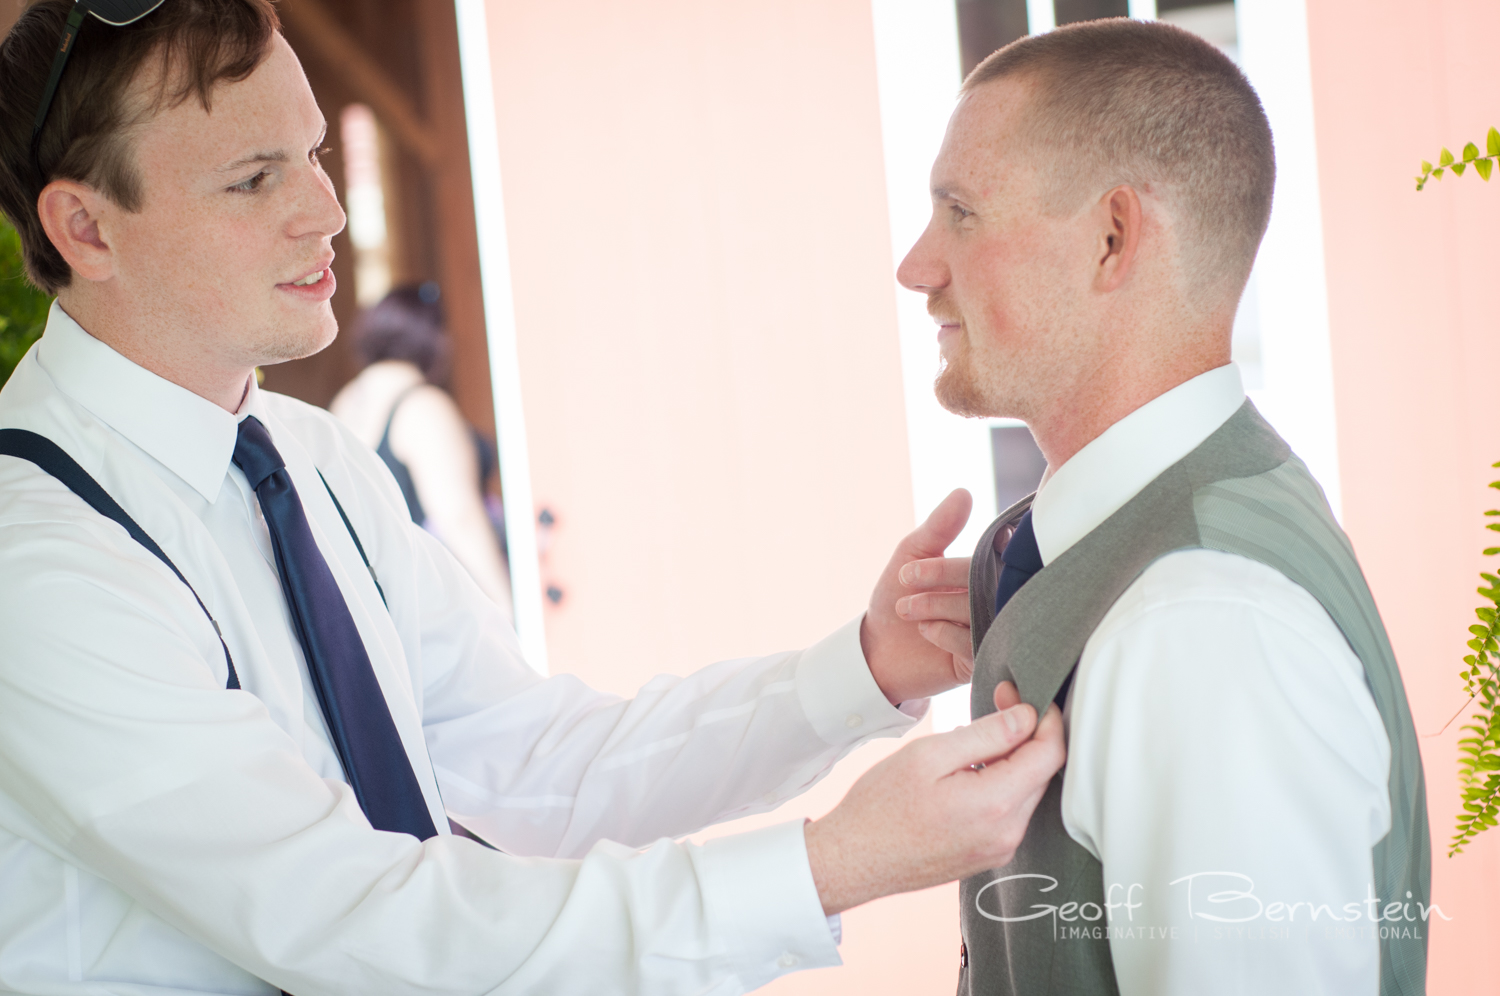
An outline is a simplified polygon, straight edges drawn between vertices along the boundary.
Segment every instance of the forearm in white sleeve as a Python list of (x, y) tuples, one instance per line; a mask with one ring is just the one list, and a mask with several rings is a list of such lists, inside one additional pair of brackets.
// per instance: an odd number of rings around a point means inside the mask
[(421, 573), (425, 735), (445, 804), (456, 821), (505, 850), (518, 854), (579, 857), (602, 839), (639, 846), (663, 836), (677, 837), (727, 819), (771, 809), (819, 781), (839, 758), (873, 736), (900, 736), (924, 713), (925, 700), (894, 709), (874, 682), (860, 648), (858, 619), (806, 650), (720, 662), (680, 677), (660, 674), (629, 699), (594, 691), (569, 674), (540, 679), (525, 665), (508, 630), (435, 542), (419, 539)]
[[(5, 586), (0, 631), (18, 635), (0, 658), (0, 818), (7, 828), (110, 883), (152, 914), (263, 980), (301, 996), (329, 994), (648, 993), (659, 995), (748, 990), (790, 970), (838, 963), (808, 868), (800, 822), (699, 845), (660, 841), (641, 851), (603, 842), (578, 861), (513, 857), (458, 837), (416, 838), (371, 830), (347, 785), (318, 778), (256, 697), (222, 688), (206, 662), (222, 652), (194, 602), (166, 572), (141, 562), (94, 572), (99, 553), (75, 542), (76, 557), (27, 564), (25, 586)], [(152, 654), (99, 654), (97, 632)], [(159, 611), (141, 612), (142, 598), (160, 598)], [(64, 613), (88, 624), (66, 626)]]

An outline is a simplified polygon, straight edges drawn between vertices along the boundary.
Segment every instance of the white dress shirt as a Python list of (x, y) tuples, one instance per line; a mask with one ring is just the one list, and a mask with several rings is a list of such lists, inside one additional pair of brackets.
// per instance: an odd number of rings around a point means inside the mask
[[(1259, 561), (1201, 548), (1170, 554), (1151, 565), (1111, 608), (1086, 644), (1066, 705), (1069, 755), (1063, 783), (1062, 816), (1068, 834), (1102, 863), (1107, 898), (1118, 905), (1107, 912), (1112, 956), (1121, 996), (1210, 996), (1279, 993), (1375, 996), (1378, 991), (1378, 925), (1362, 916), (1372, 878), (1372, 846), (1389, 831), (1389, 742), (1358, 660), (1331, 618), (1307, 591)], [(1245, 401), (1237, 368), (1232, 363), (1188, 381), (1123, 418), (1050, 475), (1033, 504), (1033, 527), (1044, 564), (1058, 557), (1219, 428)]]
[[(697, 845), (667, 839), (736, 816), (769, 809), (812, 784), (864, 739), (906, 731), (924, 706), (892, 709), (872, 679), (859, 647), (857, 621), (808, 650), (714, 664), (684, 678), (657, 677), (630, 701), (593, 691), (568, 674), (542, 679), (524, 663), (507, 623), (437, 540), (411, 524), (400, 492), (379, 459), (326, 412), (252, 386), (238, 416), (154, 375), (92, 338), (54, 304), (46, 332), (0, 394), (0, 425), (43, 433), (72, 455), (173, 559), (224, 632), (244, 691), (225, 691), (226, 662), (214, 629), (187, 589), (160, 561), (30, 462), (0, 457), (0, 992), (44, 994), (315, 994), (743, 993), (791, 971), (840, 961), (809, 872), (801, 821)], [(440, 835), (427, 841), (371, 830), (343, 777), (293, 632), (257, 499), (231, 461), (238, 421), (251, 413), (266, 425), (297, 487), (315, 537), (347, 601)], [(387, 609), (318, 475), (320, 469), (348, 514), (390, 604)], [(508, 854), (447, 833), (449, 815)]]

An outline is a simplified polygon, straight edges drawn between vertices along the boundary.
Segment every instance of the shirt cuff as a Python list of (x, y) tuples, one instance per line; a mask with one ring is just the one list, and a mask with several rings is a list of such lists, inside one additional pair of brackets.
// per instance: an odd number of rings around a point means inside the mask
[(892, 706), (875, 681), (863, 654), (859, 637), (862, 615), (802, 653), (795, 677), (800, 702), (806, 716), (818, 735), (831, 746), (845, 746), (876, 735), (900, 736), (925, 715), (929, 699), (902, 703), (900, 708)]
[(712, 936), (729, 942), (726, 952), (732, 970), (747, 991), (756, 989), (783, 975), (802, 970), (842, 965), (830, 924), (819, 899), (806, 852), (803, 819), (732, 836), (712, 839), (702, 844), (695, 857), (707, 920)]

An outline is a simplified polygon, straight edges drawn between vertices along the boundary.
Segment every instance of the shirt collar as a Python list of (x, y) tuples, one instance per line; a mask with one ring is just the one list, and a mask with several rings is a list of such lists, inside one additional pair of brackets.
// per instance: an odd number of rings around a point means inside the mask
[(1228, 420), (1246, 401), (1238, 367), (1231, 363), (1199, 375), (1153, 399), (1112, 425), (1052, 473), (1043, 483), (1032, 505), (1032, 524), (1043, 564), (1052, 562), (1127, 503), (1161, 473), (1192, 451)]
[(223, 485), (236, 441), (238, 422), (247, 415), (261, 412), (258, 390), (253, 379), (239, 413), (232, 414), (200, 396), (141, 367), (88, 333), (54, 301), (36, 359), (63, 393), (170, 470), (211, 503), (215, 501)]

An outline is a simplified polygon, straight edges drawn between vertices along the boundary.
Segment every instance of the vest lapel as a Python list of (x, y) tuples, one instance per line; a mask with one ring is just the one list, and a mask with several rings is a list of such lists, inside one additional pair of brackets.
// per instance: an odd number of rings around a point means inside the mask
[[(989, 625), (976, 650), (971, 706), (974, 717), (994, 712), (993, 691), (1001, 681), (1015, 681), (1021, 698), (1042, 713), (1076, 664), (1089, 637), (1122, 592), (1163, 552), (1199, 544), (1186, 475), (1180, 463), (1166, 472), (1096, 529), (1035, 575)], [(974, 559), (991, 561), (987, 572), (999, 573), (992, 540)], [(994, 583), (982, 590), (993, 593)]]

